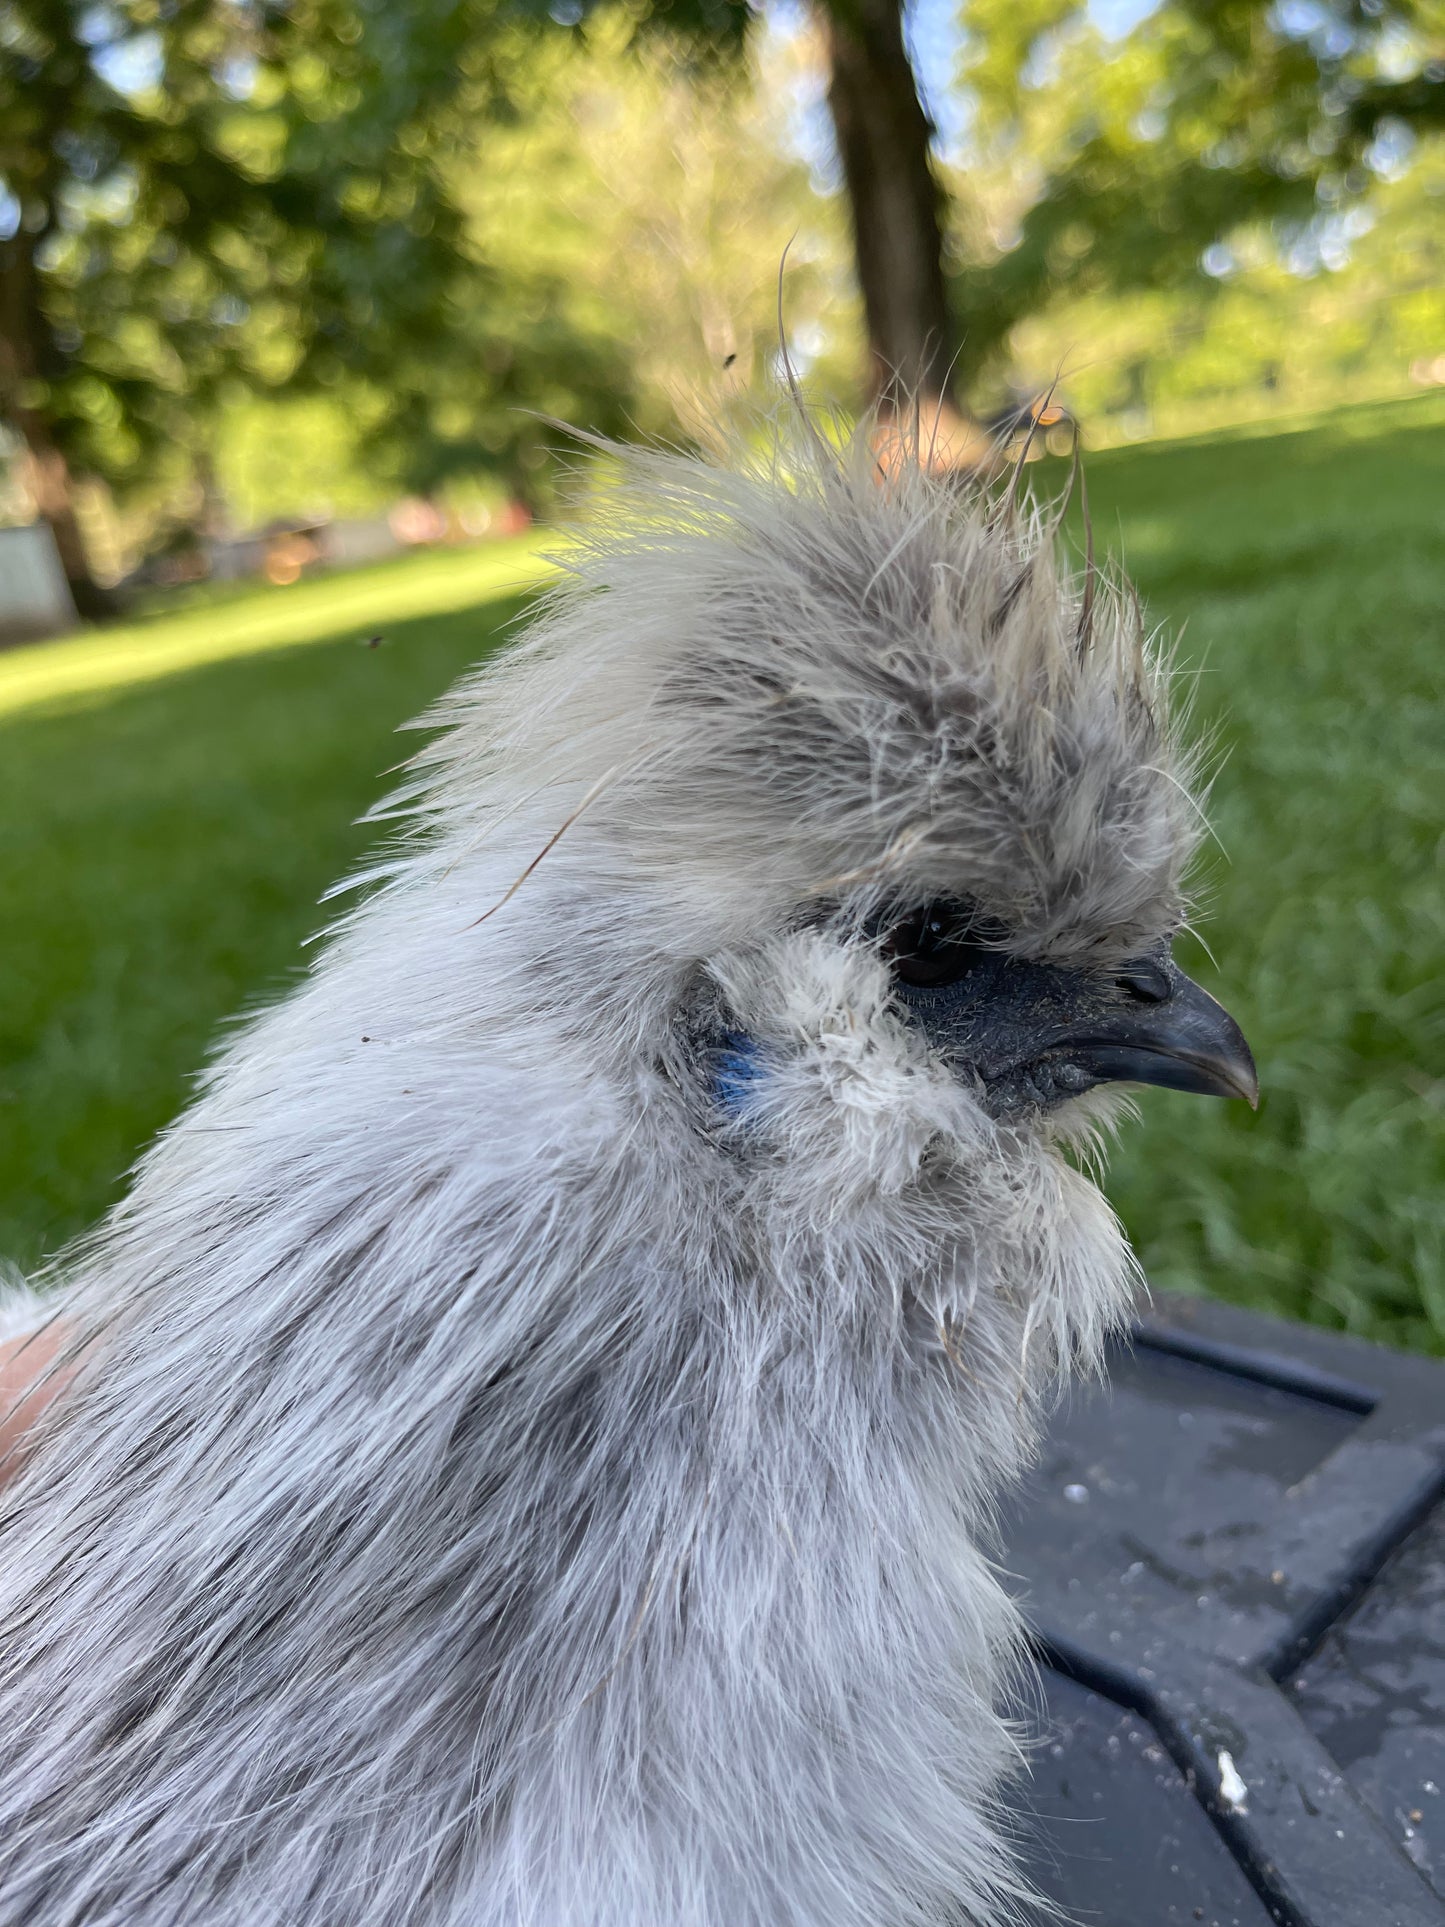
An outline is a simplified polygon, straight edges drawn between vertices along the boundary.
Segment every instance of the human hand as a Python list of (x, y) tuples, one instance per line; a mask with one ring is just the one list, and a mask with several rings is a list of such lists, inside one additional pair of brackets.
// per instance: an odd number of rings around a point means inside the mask
[(68, 1328), (58, 1320), (0, 1344), (0, 1486), (14, 1477), (25, 1460), (32, 1428), (58, 1394), (64, 1390), (74, 1373), (71, 1365), (47, 1375), (48, 1370), (63, 1349), (69, 1336)]

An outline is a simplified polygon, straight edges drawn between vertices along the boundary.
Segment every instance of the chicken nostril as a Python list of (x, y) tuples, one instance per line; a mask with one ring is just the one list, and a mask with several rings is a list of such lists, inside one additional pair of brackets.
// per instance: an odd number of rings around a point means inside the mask
[(1149, 960), (1140, 960), (1125, 966), (1115, 974), (1115, 984), (1142, 1002), (1156, 1004), (1167, 1001), (1171, 993), (1169, 978), (1163, 968)]

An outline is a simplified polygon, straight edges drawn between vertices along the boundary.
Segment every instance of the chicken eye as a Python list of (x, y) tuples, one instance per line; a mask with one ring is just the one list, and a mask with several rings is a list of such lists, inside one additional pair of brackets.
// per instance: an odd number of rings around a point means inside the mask
[(924, 906), (892, 928), (885, 940), (882, 951), (899, 983), (914, 987), (935, 988), (955, 984), (980, 963), (997, 955), (995, 931), (965, 904), (943, 901)]

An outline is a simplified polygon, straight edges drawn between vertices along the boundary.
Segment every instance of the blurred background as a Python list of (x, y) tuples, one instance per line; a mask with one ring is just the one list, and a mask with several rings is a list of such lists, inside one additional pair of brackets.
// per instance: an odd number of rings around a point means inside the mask
[(484, 651), (504, 644), (537, 581), (576, 459), (559, 421), (618, 435), (704, 442), (730, 408), (780, 380), (779, 261), (787, 356), (811, 396), (846, 412), (922, 393), (950, 465), (1003, 446), (1051, 493), (1081, 440), (1100, 545), (1121, 552), (1157, 619), (1177, 631), (1199, 723), (1219, 744), (1216, 836), (1202, 874), (1210, 949), (1185, 960), (1225, 996), (1256, 1045), (1265, 1096), (1258, 1115), (1151, 1091), (1116, 1153), (1109, 1185), (1153, 1278), (1419, 1348), (1445, 1352), (1445, 546), (1445, 5), (1425, 0), (552, 0), (0, 0), (0, 645), (0, 1261), (29, 1269), (98, 1217), (226, 1024), (289, 981), (322, 891), (366, 846), (354, 822), (408, 748), (392, 734)]

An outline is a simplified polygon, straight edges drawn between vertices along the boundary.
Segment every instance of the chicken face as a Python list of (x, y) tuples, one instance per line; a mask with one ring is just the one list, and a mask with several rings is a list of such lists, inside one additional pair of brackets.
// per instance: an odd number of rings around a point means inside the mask
[(935, 1049), (976, 1083), (988, 1111), (996, 1117), (1047, 1109), (1105, 1083), (1124, 1081), (1257, 1102), (1258, 1086), (1254, 1061), (1241, 1031), (1230, 1015), (1175, 964), (1165, 943), (1114, 968), (1091, 968), (1009, 956), (997, 927), (982, 923), (967, 904), (946, 901), (927, 905), (888, 930), (883, 942), (899, 1005)]

